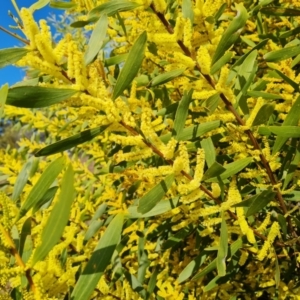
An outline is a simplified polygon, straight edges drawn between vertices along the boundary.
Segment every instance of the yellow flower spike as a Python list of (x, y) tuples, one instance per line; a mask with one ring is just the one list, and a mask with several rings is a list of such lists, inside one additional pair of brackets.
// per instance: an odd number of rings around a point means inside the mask
[(193, 28), (190, 19), (188, 18), (189, 19), (185, 19), (184, 30), (184, 36), (183, 41), (185, 46), (191, 51), (192, 49), (192, 44)]
[(252, 110), (250, 115), (246, 122), (246, 126), (247, 126), (251, 127), (254, 120), (257, 114), (261, 108), (264, 104), (264, 99), (261, 97), (259, 97), (256, 102), (255, 106)]
[(269, 224), (270, 224), (270, 220), (271, 214), (269, 213), (267, 213), (267, 215), (263, 222), (261, 224), (257, 229), (257, 231), (260, 231), (258, 232), (263, 233), (266, 229)]
[(211, 62), (212, 60), (210, 55), (206, 46), (200, 46), (200, 47), (197, 52), (197, 61), (201, 69), (201, 72), (204, 74), (210, 74)]
[(227, 79), (229, 74), (229, 70), (227, 66), (225, 66), (221, 68), (220, 76), (218, 82), (215, 87), (216, 90), (221, 93), (225, 93), (224, 94), (228, 99), (230, 101), (234, 104), (235, 102), (235, 96), (230, 86), (231, 85), (227, 85)]
[(206, 0), (203, 6), (202, 10), (204, 17), (212, 16), (216, 15), (215, 14), (224, 2), (224, 0)]
[(167, 7), (165, 0), (153, 0), (153, 3), (156, 10), (161, 13), (164, 13)]
[(29, 10), (30, 9), (22, 8), (20, 12), (21, 17), (23, 24), (23, 31), (26, 36), (30, 42), (30, 46), (28, 46), (32, 49), (35, 49), (36, 47), (35, 40), (35, 36), (39, 33), (39, 29), (38, 26)]
[(197, 154), (197, 159), (195, 171), (194, 175), (194, 179), (199, 183), (201, 182), (203, 176), (205, 161), (205, 153), (204, 149), (198, 149)]
[(178, 16), (176, 20), (176, 24), (174, 30), (174, 35), (177, 41), (180, 40), (182, 40), (184, 35), (184, 29), (185, 25), (184, 18), (182, 16)]
[(279, 223), (275, 221), (272, 225), (268, 234), (267, 239), (264, 243), (263, 247), (262, 248), (259, 252), (257, 256), (257, 259), (261, 261), (266, 257), (276, 237), (280, 235), (280, 227)]

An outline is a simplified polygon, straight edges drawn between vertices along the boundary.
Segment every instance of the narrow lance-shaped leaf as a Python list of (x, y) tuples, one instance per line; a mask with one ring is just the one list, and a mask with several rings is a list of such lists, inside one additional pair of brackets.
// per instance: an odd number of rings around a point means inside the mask
[(144, 57), (144, 53), (146, 45), (147, 39), (147, 33), (143, 32), (138, 38), (129, 52), (127, 59), (119, 75), (114, 89), (113, 96), (113, 100), (120, 96), (125, 89), (130, 85), (134, 78), (136, 76), (141, 65)]
[(226, 274), (226, 259), (228, 252), (228, 234), (226, 222), (224, 216), (223, 212), (222, 215), (222, 219), (220, 235), (220, 240), (218, 250), (217, 258), (216, 265), (217, 263), (218, 276), (225, 276)]
[(18, 199), (24, 188), (26, 184), (29, 177), (30, 172), (32, 167), (33, 161), (33, 159), (31, 159), (27, 161), (18, 175), (15, 183), (14, 186), (12, 197), (12, 200), (15, 201)]
[(217, 61), (211, 66), (210, 73), (212, 75), (219, 71), (224, 65), (230, 61), (233, 55), (233, 53), (231, 52), (227, 52)]
[(188, 111), (189, 105), (192, 99), (193, 90), (190, 90), (188, 93), (185, 91), (183, 96), (178, 106), (175, 117), (173, 131), (173, 135), (177, 137), (178, 137), (183, 130), (184, 128), (186, 119), (188, 115)]
[(252, 126), (256, 126), (262, 124), (267, 124), (268, 121), (270, 117), (273, 113), (275, 106), (272, 104), (267, 104), (263, 105), (257, 114), (253, 122), (252, 121)]
[(171, 186), (174, 180), (174, 175), (170, 174), (163, 180), (153, 188), (139, 200), (139, 203), (138, 212), (144, 214), (148, 212), (153, 208), (154, 208), (157, 203), (162, 199), (167, 192), (168, 190)]
[(284, 60), (295, 56), (299, 54), (300, 54), (300, 49), (299, 45), (295, 45), (297, 46), (292, 46), (278, 50), (276, 50), (269, 52), (264, 55), (264, 59), (268, 62), (276, 62)]
[(51, 88), (47, 88), (36, 86), (29, 86), (31, 87), (21, 86), (23, 87), (10, 88), (8, 94), (6, 104), (18, 107), (33, 108), (37, 108), (46, 107), (66, 100), (78, 92), (77, 90), (67, 89)]
[(70, 164), (63, 177), (61, 185), (61, 191), (59, 197), (58, 202), (56, 202), (53, 208), (41, 235), (41, 244), (37, 248), (34, 253), (32, 261), (32, 266), (39, 261), (44, 259), (49, 252), (57, 243), (62, 235), (64, 229), (67, 224), (69, 217), (72, 203), (75, 197), (74, 178), (74, 172), (71, 164)]
[(128, 11), (132, 10), (142, 5), (138, 3), (125, 0), (119, 0), (117, 1), (109, 1), (98, 6), (91, 10), (89, 14), (89, 18), (93, 17), (98, 16), (101, 14), (106, 14), (109, 16), (111, 16), (117, 13), (117, 12)]
[(99, 52), (103, 46), (103, 43), (106, 36), (106, 32), (108, 27), (108, 20), (107, 15), (103, 14), (96, 24), (91, 36), (84, 56), (85, 64), (86, 65), (87, 65), (92, 62)]
[(26, 214), (26, 212), (30, 209), (42, 198), (49, 188), (58, 175), (62, 170), (65, 165), (65, 158), (63, 157), (59, 157), (48, 166), (42, 174), (37, 182), (33, 187), (30, 192), (27, 198), (21, 208), (17, 219), (19, 219)]
[(0, 120), (3, 117), (4, 113), (4, 106), (6, 102), (8, 93), (8, 88), (9, 88), (8, 84), (4, 84), (0, 89)]
[(194, 19), (194, 17), (193, 4), (191, 0), (183, 0), (182, 3), (182, 13), (184, 18), (189, 19), (190, 19), (191, 25), (193, 25)]
[(5, 49), (1, 49), (0, 52), (0, 68), (2, 68), (8, 65), (11, 65), (18, 61), (23, 57), (29, 52), (29, 50), (22, 48), (9, 48)]
[[(297, 126), (300, 116), (299, 112), (300, 108), (300, 96), (298, 96), (298, 97), (288, 113), (284, 121), (281, 126), (285, 126), (283, 127), (290, 126)], [(274, 154), (278, 152), (285, 143), (286, 142), (288, 138), (286, 137), (277, 136), (274, 145), (272, 149), (272, 154)]]
[(36, 2), (29, 7), (29, 9), (31, 12), (32, 13), (36, 10), (40, 9), (46, 6), (50, 1), (51, 0), (40, 0)]
[(60, 1), (54, 0), (50, 0), (50, 2), (49, 6), (53, 8), (65, 10), (74, 8), (78, 5), (77, 4), (70, 2)]
[(236, 5), (237, 11), (237, 15), (232, 21), (229, 25), (222, 37), (218, 45), (215, 53), (212, 59), (212, 65), (219, 60), (230, 47), (235, 43), (239, 36), (241, 31), (241, 27), (242, 29), (246, 23), (248, 16), (247, 12), (243, 5), (240, 3)]
[(163, 84), (170, 81), (179, 76), (186, 70), (184, 69), (176, 69), (178, 70), (173, 70), (159, 75), (153, 78), (150, 84), (151, 87), (157, 86), (158, 85)]
[(37, 157), (42, 156), (46, 156), (61, 152), (69, 149), (83, 143), (91, 140), (103, 132), (108, 126), (109, 125), (107, 125), (95, 128), (86, 130), (70, 137), (52, 144), (42, 149), (35, 153), (36, 158)]
[(111, 258), (116, 247), (119, 242), (123, 226), (124, 214), (117, 214), (114, 218), (110, 223), (105, 231), (98, 244), (93, 252), (91, 257), (82, 273), (79, 278), (71, 295), (71, 300), (88, 300), (93, 292), (98, 283), (106, 268), (110, 263)]
[(265, 7), (260, 9), (260, 12), (263, 14), (271, 16), (300, 16), (300, 10), (296, 9), (285, 8), (269, 7)]
[(296, 138), (300, 137), (300, 127), (296, 126), (267, 126), (267, 129), (279, 137), (290, 138)]
[(287, 169), (285, 170), (287, 174), (284, 180), (283, 188), (282, 188), (283, 190), (286, 189), (291, 180), (294, 178), (295, 173), (297, 170), (298, 166), (300, 162), (300, 143), (298, 143), (293, 159)]

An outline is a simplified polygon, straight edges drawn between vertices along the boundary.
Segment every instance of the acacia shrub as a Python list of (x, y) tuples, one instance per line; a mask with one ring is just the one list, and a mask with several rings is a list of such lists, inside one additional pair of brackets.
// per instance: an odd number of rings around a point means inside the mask
[[(0, 269), (1, 299), (299, 299), (299, 188), (299, 70), (300, 51), (298, 37), (300, 12), (295, 1), (214, 1), (116, 0), (108, 1), (74, 0), (69, 2), (53, 1), (39, 1), (29, 8), (18, 9), (18, 25), (24, 37), (16, 35), (25, 47), (0, 50), (0, 65), (12, 64), (29, 69), (30, 76), (14, 86), (3, 85), (0, 92), (3, 118), (15, 120), (32, 132), (32, 137), (20, 139), (18, 148), (0, 149), (1, 172)], [(66, 9), (79, 35), (65, 32), (59, 41), (54, 41), (46, 21), (35, 22), (32, 13), (48, 3), (55, 7)]]

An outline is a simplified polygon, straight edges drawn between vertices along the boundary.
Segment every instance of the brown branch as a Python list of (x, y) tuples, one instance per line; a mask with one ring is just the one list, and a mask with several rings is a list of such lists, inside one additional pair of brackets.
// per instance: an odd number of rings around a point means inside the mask
[[(249, 138), (255, 149), (260, 151), (260, 156), (261, 162), (266, 170), (271, 183), (273, 186), (277, 184), (277, 182), (269, 164), (269, 163), (265, 157), (262, 153), (259, 145), (251, 130), (250, 129), (245, 131)], [(240, 116), (234, 108), (232, 104), (223, 93), (220, 93), (220, 96), (226, 107), (235, 117), (238, 123), (243, 126), (244, 122)], [(164, 14), (157, 12), (153, 4), (149, 5), (153, 11), (161, 21), (165, 27), (167, 31), (171, 34), (175, 33), (174, 32), (173, 28), (165, 18)], [(277, 198), (281, 209), (284, 214), (287, 214), (287, 209), (280, 191), (278, 188), (275, 188)], [(213, 89), (215, 89), (215, 84), (212, 78), (208, 75), (201, 73), (201, 69), (198, 63), (195, 64), (198, 70), (206, 80), (210, 84)], [(195, 60), (188, 48), (184, 45), (182, 41), (176, 41), (186, 56), (190, 57)], [(293, 227), (290, 216), (287, 216), (287, 220), (289, 229), (293, 236), (298, 237)]]
[(0, 25), (0, 30), (1, 30), (6, 33), (21, 41), (22, 42), (27, 45), (30, 45), (29, 41), (25, 39), (24, 39), (18, 35), (8, 30), (1, 26)]

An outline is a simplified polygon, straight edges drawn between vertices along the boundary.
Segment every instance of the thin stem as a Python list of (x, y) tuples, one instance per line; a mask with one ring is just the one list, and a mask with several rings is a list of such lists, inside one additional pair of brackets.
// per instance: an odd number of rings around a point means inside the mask
[(1, 30), (6, 33), (21, 41), (22, 42), (27, 45), (30, 45), (29, 41), (28, 41), (25, 39), (24, 39), (15, 33), (12, 32), (8, 30), (1, 26), (0, 25), (0, 30)]
[[(271, 183), (273, 186), (277, 184), (277, 182), (269, 164), (269, 163), (263, 154), (259, 145), (251, 130), (250, 129), (245, 131), (249, 138), (255, 149), (260, 151), (260, 156), (261, 162), (266, 170)], [(232, 104), (223, 93), (220, 93), (220, 96), (226, 107), (235, 117), (237, 121), (240, 125), (244, 125), (244, 122), (238, 113), (234, 108)], [(171, 34), (175, 33), (174, 32), (173, 28), (165, 18), (164, 14), (157, 12), (153, 4), (149, 5), (153, 11), (161, 21), (164, 25), (167, 31)], [(282, 211), (285, 215), (287, 213), (287, 209), (280, 191), (276, 186), (275, 190), (278, 201)], [(202, 75), (211, 86), (211, 87), (215, 89), (215, 84), (212, 78), (208, 75), (201, 73), (201, 69), (198, 63), (196, 63), (196, 67)], [(188, 56), (195, 60), (188, 48), (184, 45), (182, 41), (177, 41), (178, 44), (187, 57)], [(293, 236), (298, 237), (293, 227), (290, 216), (288, 216), (287, 219), (289, 229)]]

